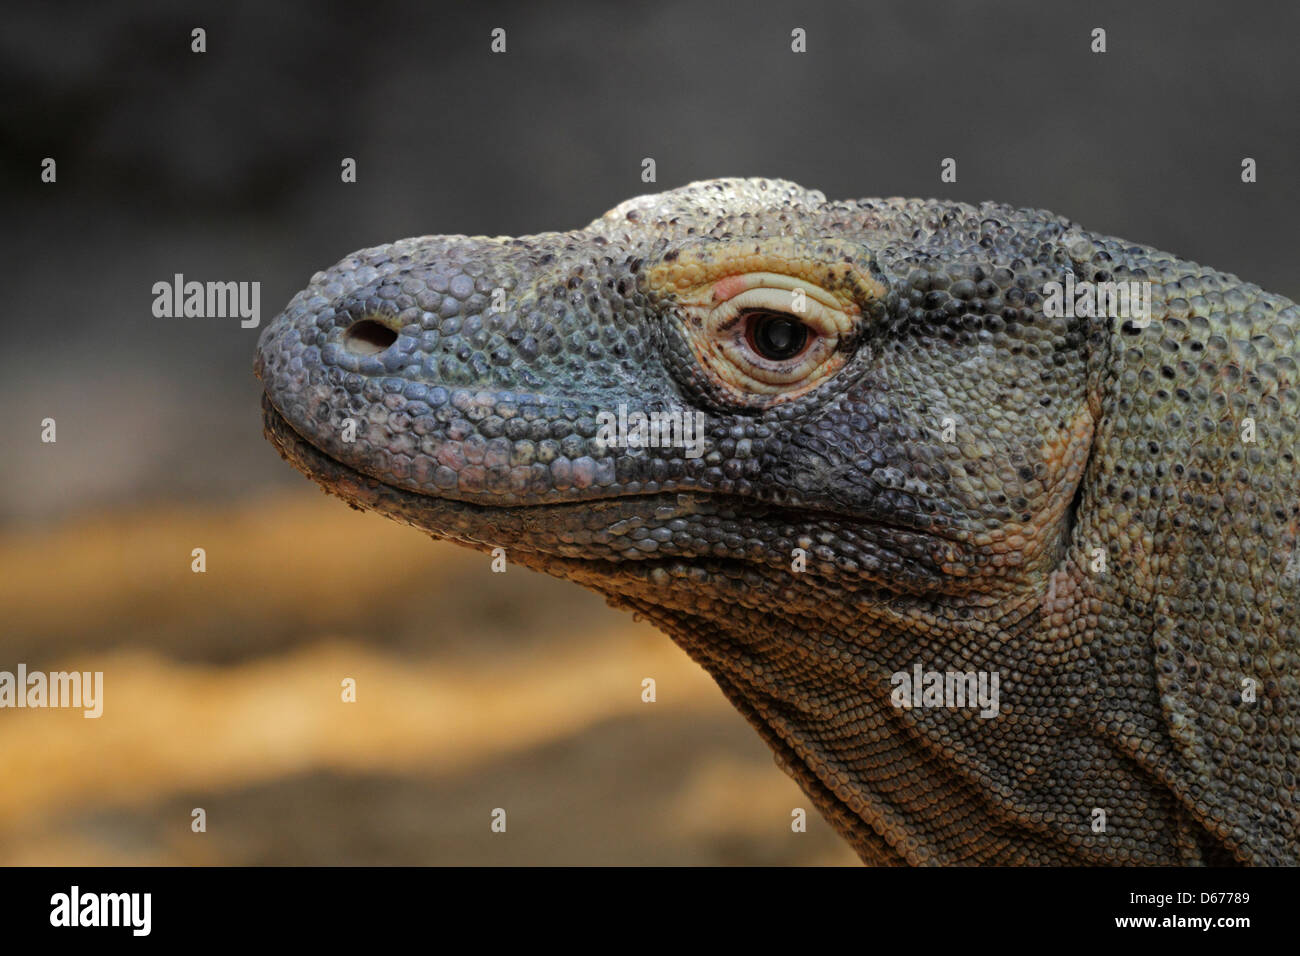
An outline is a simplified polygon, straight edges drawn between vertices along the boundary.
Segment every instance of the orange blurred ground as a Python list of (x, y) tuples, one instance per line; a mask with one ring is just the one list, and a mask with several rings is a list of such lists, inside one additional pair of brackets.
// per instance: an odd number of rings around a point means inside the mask
[[(104, 671), (104, 716), (90, 721), (78, 711), (0, 709), (0, 864), (850, 864), (857, 863), (707, 676), (664, 636), (574, 586), (516, 568), (492, 575), (487, 557), (445, 545), (375, 516), (352, 512), (309, 488), (226, 509), (98, 515), (0, 537), (0, 669)], [(808, 833), (791, 833), (793, 807), (809, 808)], [(206, 548), (207, 573), (191, 573), (191, 549)], [(356, 679), (357, 703), (340, 701), (340, 681)], [(640, 701), (645, 676), (657, 680), (657, 703)], [(206, 810), (207, 833), (191, 832), (191, 810)], [(490, 832), (491, 812), (507, 811), (507, 833)]]

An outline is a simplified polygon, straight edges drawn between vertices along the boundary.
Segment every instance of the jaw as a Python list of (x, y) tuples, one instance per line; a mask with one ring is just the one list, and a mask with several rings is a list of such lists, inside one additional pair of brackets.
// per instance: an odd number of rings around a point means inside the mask
[[(592, 531), (646, 513), (694, 514), (697, 495), (667, 492), (659, 494), (591, 499), (555, 504), (491, 506), (443, 496), (431, 496), (396, 487), (339, 462), (302, 437), (264, 394), (262, 401), (264, 434), (288, 463), (332, 494), (357, 509), (374, 511), (439, 538), (483, 550), (501, 546), (533, 552), (561, 560), (578, 559), (593, 550), (590, 544), (564, 544), (563, 535), (574, 531), (576, 514), (599, 516), (584, 522)], [(541, 540), (553, 540), (553, 548), (538, 547)]]
[(688, 492), (668, 492), (583, 500), (566, 503), (501, 507), (421, 494), (390, 485), (337, 461), (300, 436), (264, 393), (262, 401), (263, 433), (290, 465), (353, 508), (376, 512), (437, 538), (481, 551), (505, 547), (512, 562), (573, 581), (613, 597), (630, 591), (651, 590), (671, 578), (697, 577), (702, 573), (735, 571), (746, 562), (731, 558), (701, 558), (641, 551), (625, 532), (649, 520), (663, 522), (719, 512), (714, 496)]
[[(856, 604), (890, 600), (901, 595), (933, 593), (949, 583), (940, 565), (960, 544), (911, 529), (709, 492), (676, 490), (503, 507), (402, 489), (336, 460), (298, 432), (263, 393), (264, 434), (293, 467), (354, 508), (376, 512), (440, 539), (481, 551), (506, 548), (511, 562), (598, 590), (613, 603), (631, 607), (630, 601), (672, 604), (675, 591), (689, 603), (709, 597), (726, 604), (746, 600), (757, 575), (768, 580), (758, 591), (768, 601), (778, 594), (807, 618), (817, 619), (827, 587), (842, 595), (852, 591)], [(865, 557), (863, 565), (845, 575), (836, 565), (834, 551), (856, 549)], [(806, 552), (809, 575), (791, 573), (795, 547)], [(892, 573), (874, 569), (870, 564), (893, 567)]]

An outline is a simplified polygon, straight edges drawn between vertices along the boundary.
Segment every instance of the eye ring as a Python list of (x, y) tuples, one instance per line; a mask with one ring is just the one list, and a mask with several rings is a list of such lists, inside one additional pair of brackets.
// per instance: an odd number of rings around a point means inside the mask
[(740, 318), (744, 325), (745, 342), (756, 354), (765, 360), (775, 362), (786, 362), (797, 359), (807, 351), (816, 332), (797, 317), (781, 311), (765, 309), (750, 309), (742, 312)]
[(861, 310), (854, 302), (843, 302), (821, 287), (795, 276), (766, 272), (745, 272), (702, 283), (675, 296), (681, 311), (681, 329), (705, 374), (723, 396), (741, 406), (761, 408), (798, 398), (835, 374), (850, 354), (841, 344), (854, 330)]

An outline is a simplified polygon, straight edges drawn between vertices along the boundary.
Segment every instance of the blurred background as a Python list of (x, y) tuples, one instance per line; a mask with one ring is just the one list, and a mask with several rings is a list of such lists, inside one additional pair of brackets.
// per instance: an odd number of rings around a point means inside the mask
[[(257, 333), (232, 319), (154, 319), (152, 285), (182, 272), (188, 280), (260, 281), (263, 326), (314, 273), (358, 248), (423, 233), (518, 234), (581, 226), (627, 197), (722, 175), (784, 176), (837, 198), (914, 194), (1050, 208), (1098, 231), (1157, 246), (1300, 299), (1295, 247), (1300, 129), (1295, 119), (1300, 8), (1278, 2), (1223, 5), (1093, 3), (1074, 11), (1028, 2), (749, 3), (661, 2), (644, 11), (607, 4), (189, 3), (125, 0), (106, 6), (7, 5), (0, 41), (0, 194), (5, 311), (0, 387), (0, 670), (104, 670), (105, 716), (87, 721), (76, 711), (0, 710), (0, 863), (844, 864), (856, 859), (814, 813), (804, 834), (790, 832), (790, 808), (810, 805), (707, 677), (664, 637), (578, 588), (518, 569), (491, 575), (487, 560), (327, 499), (262, 440), (252, 359)], [(358, 703), (339, 703), (339, 681), (357, 678)], [(488, 832), (494, 807), (509, 811), (507, 835)], [(657, 678), (658, 703), (640, 702), (642, 678)], [(957, 159), (958, 182), (939, 182), (942, 158)], [(340, 183), (342, 158), (357, 159), (358, 182)], [(190, 573), (192, 548), (207, 549), (208, 572)], [(1258, 183), (1240, 182), (1242, 158), (1258, 161)], [(39, 181), (44, 157), (57, 159), (57, 184)], [(489, 52), (493, 28), (507, 30), (507, 53)], [(1094, 27), (1107, 30), (1107, 53), (1089, 52)], [(193, 807), (207, 810), (207, 833), (190, 832)], [(57, 444), (39, 441), (44, 418), (57, 420)], [(790, 52), (793, 28), (807, 31), (807, 54)], [(193, 28), (206, 29), (207, 53), (190, 52)], [(658, 183), (640, 181), (645, 157), (656, 159)]]

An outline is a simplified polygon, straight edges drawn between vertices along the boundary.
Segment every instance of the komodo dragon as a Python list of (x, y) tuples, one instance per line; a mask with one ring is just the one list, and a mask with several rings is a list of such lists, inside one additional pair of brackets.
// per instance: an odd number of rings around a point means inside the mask
[[(1161, 251), (1093, 233), (1046, 211), (904, 199), (835, 201), (786, 181), (729, 178), (629, 200), (583, 229), (518, 238), (428, 236), (359, 251), (315, 277), (262, 334), (254, 368), (264, 384), (264, 430), (289, 462), (343, 500), (475, 549), (506, 548), (513, 562), (579, 583), (654, 622), (702, 665), (863, 861), (878, 864), (1296, 864), (1298, 852), (1296, 775), (1300, 768), (1296, 425), (1300, 313), (1290, 300)], [(970, 706), (976, 678), (997, 691), (996, 714)], [(1105, 289), (1133, 288), (1128, 318)]]

